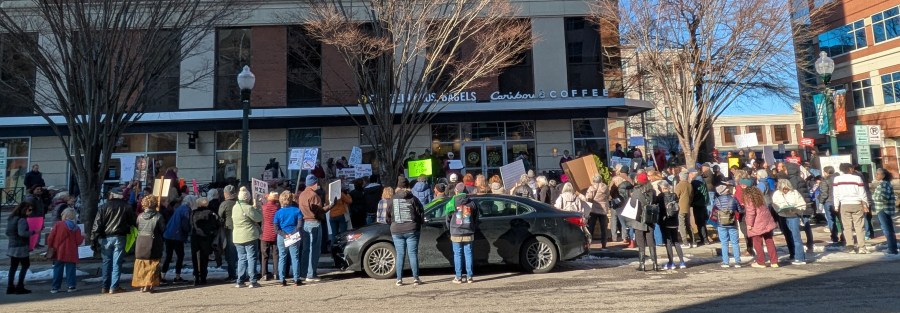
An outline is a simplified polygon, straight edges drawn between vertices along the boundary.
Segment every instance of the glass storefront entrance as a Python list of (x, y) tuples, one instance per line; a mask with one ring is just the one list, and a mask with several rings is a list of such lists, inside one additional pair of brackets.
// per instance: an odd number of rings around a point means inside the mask
[(500, 173), (499, 168), (505, 164), (506, 156), (506, 148), (504, 142), (497, 142), (489, 141), (487, 142), (468, 142), (463, 145), (463, 154), (461, 157), (464, 161), (464, 174), (470, 174), (474, 175), (483, 174), (487, 177)]

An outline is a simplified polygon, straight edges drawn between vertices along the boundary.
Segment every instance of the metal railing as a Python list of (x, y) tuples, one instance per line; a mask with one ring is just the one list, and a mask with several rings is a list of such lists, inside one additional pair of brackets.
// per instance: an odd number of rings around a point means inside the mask
[(7, 187), (5, 188), (0, 188), (0, 207), (5, 207), (14, 206), (23, 201), (25, 194), (25, 187)]

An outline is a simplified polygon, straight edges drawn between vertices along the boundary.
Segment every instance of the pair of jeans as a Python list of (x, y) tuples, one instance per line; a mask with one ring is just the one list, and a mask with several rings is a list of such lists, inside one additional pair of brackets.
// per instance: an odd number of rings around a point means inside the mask
[(226, 267), (229, 278), (233, 279), (237, 278), (236, 272), (237, 264), (237, 256), (236, 247), (233, 241), (233, 229), (225, 229), (224, 231), (226, 239), (224, 252), (227, 265)]
[(771, 231), (762, 235), (749, 237), (753, 242), (753, 246), (755, 250), (756, 254), (756, 260), (757, 264), (761, 265), (765, 265), (766, 260), (763, 248), (764, 243), (768, 252), (770, 264), (777, 264), (778, 262), (777, 251), (775, 246), (773, 237), (773, 233)]
[(61, 287), (64, 271), (65, 275), (66, 283), (68, 288), (75, 288), (77, 280), (76, 279), (76, 264), (69, 262), (53, 261), (53, 267), (52, 290), (59, 290)]
[(654, 226), (653, 234), (654, 238), (654, 239), (657, 245), (662, 245), (664, 242), (661, 229), (659, 225), (660, 224), (658, 224)]
[(892, 216), (887, 214), (883, 211), (877, 214), (877, 216), (881, 225), (883, 234), (885, 235), (887, 241), (886, 242), (888, 249), (888, 253), (893, 254), (897, 254), (898, 252), (896, 236)]
[(307, 220), (303, 222), (302, 230), (303, 229), (302, 251), (300, 269), (300, 276), (308, 278), (316, 278), (318, 263), (321, 252), (321, 224), (319, 221)]
[(800, 218), (803, 223), (802, 229), (806, 236), (806, 247), (809, 251), (813, 250), (814, 245), (814, 241), (812, 227), (809, 222), (810, 220), (809, 216), (802, 216)]
[(123, 256), (125, 244), (125, 236), (110, 236), (100, 239), (102, 261), (102, 288), (109, 289), (114, 289), (119, 287), (120, 274), (123, 261)]
[(332, 232), (329, 236), (330, 242), (333, 245), (336, 241), (337, 235), (347, 231), (348, 225), (346, 218), (343, 214), (339, 216), (330, 218), (330, 224)]
[(286, 281), (287, 273), (286, 269), (288, 260), (290, 260), (292, 273), (295, 282), (300, 280), (300, 254), (301, 244), (295, 243), (287, 248), (285, 245), (285, 238), (281, 236), (277, 236), (276, 242), (278, 251), (277, 272), (281, 281)]
[(396, 266), (396, 270), (397, 280), (401, 280), (406, 257), (408, 255), (413, 278), (415, 279), (419, 279), (418, 255), (418, 244), (420, 236), (420, 231), (415, 232), (399, 234), (393, 234), (392, 237), (396, 252), (397, 257)]
[(732, 249), (732, 252), (734, 256), (735, 264), (741, 264), (741, 258), (740, 256), (741, 252), (739, 242), (739, 235), (738, 228), (734, 226), (719, 226), (717, 229), (721, 243), (721, 250), (722, 264), (729, 265), (729, 245)]
[(866, 238), (873, 239), (871, 238), (876, 238), (875, 235), (874, 228), (872, 224), (872, 219), (873, 215), (872, 215), (871, 211), (864, 213), (865, 233)]
[(211, 254), (212, 246), (212, 238), (197, 236), (191, 236), (191, 261), (194, 269), (193, 276), (195, 277), (195, 281), (206, 282), (208, 274), (209, 255)]
[(846, 240), (844, 239), (839, 227), (840, 221), (839, 215), (834, 211), (834, 207), (833, 202), (827, 202), (822, 206), (824, 207), (823, 212), (825, 216), (828, 228), (830, 232), (830, 236), (831, 242), (835, 243)]
[(625, 230), (625, 225), (622, 218), (620, 217), (616, 208), (610, 208), (609, 212), (610, 212), (609, 218), (610, 220), (610, 238), (612, 241), (616, 241), (621, 238), (628, 239)]
[[(801, 240), (800, 235), (800, 229), (801, 217), (785, 217), (785, 223), (791, 234), (791, 240), (793, 244), (794, 258), (797, 261), (804, 262), (806, 261), (805, 248)], [(785, 240), (788, 240), (787, 235)]]
[(455, 274), (457, 279), (461, 279), (462, 275), (462, 260), (464, 256), (465, 262), (466, 275), (469, 279), (473, 277), (473, 272), (472, 241), (466, 242), (452, 242), (452, 247), (454, 255), (454, 262)]
[(599, 228), (600, 232), (600, 237), (601, 245), (604, 249), (607, 244), (607, 238), (608, 234), (607, 227), (608, 219), (607, 215), (603, 214), (590, 213), (589, 215), (588, 226), (589, 232), (592, 237), (597, 223), (601, 224)]
[(168, 271), (173, 257), (173, 252), (176, 257), (175, 272), (176, 276), (180, 276), (183, 268), (184, 256), (184, 241), (165, 239), (166, 256), (162, 264), (162, 268), (161, 272), (164, 278)]
[(260, 241), (256, 240), (245, 243), (235, 244), (238, 261), (237, 262), (236, 283), (241, 284), (245, 281), (245, 277), (253, 284), (257, 283), (256, 270), (257, 260), (259, 253), (258, 246)]

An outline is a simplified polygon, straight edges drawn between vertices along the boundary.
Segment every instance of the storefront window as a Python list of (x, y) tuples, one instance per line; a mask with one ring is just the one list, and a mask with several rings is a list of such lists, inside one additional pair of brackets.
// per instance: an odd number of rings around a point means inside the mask
[(607, 126), (608, 140), (608, 151), (615, 151), (616, 144), (620, 144), (623, 148), (623, 151), (627, 150), (628, 142), (628, 135), (626, 131), (626, 119), (615, 119), (611, 118), (607, 119), (608, 127)]
[(5, 184), (0, 186), (5, 191), (9, 191), (16, 188), (23, 188), (23, 190), (10, 194), (16, 199), (7, 199), (6, 192), (1, 195), (0, 203), (15, 202), (21, 201), (24, 191), (24, 176), (30, 169), (29, 161), (30, 153), (30, 138), (2, 138), (0, 141), (0, 148), (7, 148), (7, 153), (6, 164), (1, 170), (5, 171)]
[(482, 123), (471, 123), (461, 124), (464, 141), (484, 141), (505, 140), (505, 125), (501, 122), (486, 122)]
[[(576, 156), (583, 156), (593, 154), (601, 158), (601, 160), (607, 160), (609, 148), (607, 144), (607, 135), (608, 131), (606, 119), (586, 119), (582, 120), (572, 120), (573, 130), (573, 146), (575, 151), (573, 151)], [(618, 127), (614, 121), (609, 127)], [(622, 130), (624, 130), (624, 123), (621, 123)]]
[(447, 157), (447, 153), (453, 152), (455, 157), (459, 157), (461, 148), (460, 139), (460, 124), (434, 124), (431, 126), (432, 132), (432, 153), (439, 158)]
[(240, 180), (242, 173), (240, 173), (241, 163), (241, 131), (221, 131), (216, 133), (216, 161), (215, 165), (216, 181), (221, 181), (233, 179)]
[(146, 162), (147, 176), (157, 178), (163, 175), (168, 168), (177, 166), (177, 133), (152, 133), (148, 134), (126, 134), (121, 136), (117, 143), (113, 154), (110, 159), (109, 168), (104, 179), (110, 183), (124, 183), (131, 180), (141, 180), (132, 174), (137, 174), (137, 171), (126, 173), (124, 171), (131, 171), (132, 165), (137, 166), (137, 162)]

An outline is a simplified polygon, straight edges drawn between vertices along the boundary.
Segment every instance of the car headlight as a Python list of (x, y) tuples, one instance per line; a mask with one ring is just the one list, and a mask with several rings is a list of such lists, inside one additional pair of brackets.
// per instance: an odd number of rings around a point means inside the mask
[(352, 242), (357, 240), (363, 235), (360, 233), (352, 233), (346, 235), (346, 241), (348, 242)]

